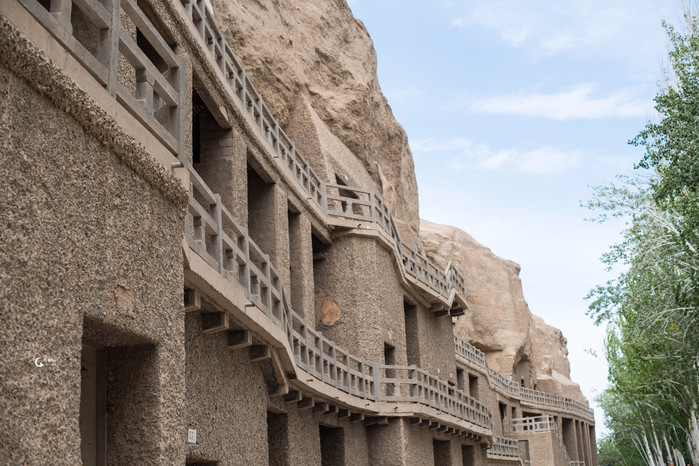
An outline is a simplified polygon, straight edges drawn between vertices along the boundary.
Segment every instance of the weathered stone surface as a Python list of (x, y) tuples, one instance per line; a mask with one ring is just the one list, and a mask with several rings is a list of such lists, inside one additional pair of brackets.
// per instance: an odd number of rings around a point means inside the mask
[(393, 116), (391, 109), (381, 91), (376, 74), (376, 55), (371, 39), (363, 24), (355, 18), (344, 0), (320, 2), (307, 0), (293, 2), (214, 0), (213, 5), (217, 20), (272, 112), (297, 143), (304, 156), (321, 175), (332, 180), (336, 176), (327, 177), (333, 167), (340, 174), (350, 173), (356, 177), (357, 171), (340, 171), (336, 165), (351, 163), (344, 152), (333, 150), (333, 144), (324, 144), (322, 138), (312, 134), (318, 121), (322, 122), (360, 161), (374, 188), (385, 194), (399, 223), (406, 242), (416, 243), (419, 224), (417, 187), (412, 158), (405, 132)]
[(570, 364), (568, 359), (567, 340), (560, 330), (545, 323), (542, 318), (532, 315), (530, 325), (530, 335), (532, 342), (532, 357), (537, 375), (537, 385), (539, 389), (560, 394), (582, 402), (587, 402), (580, 389), (579, 385), (570, 379)]
[(531, 386), (547, 390), (579, 400), (584, 400), (578, 386), (570, 380), (570, 367), (567, 355), (566, 340), (559, 329), (549, 326), (539, 317), (532, 315), (523, 294), (521, 281), (519, 277), (520, 266), (514, 262), (498, 257), (468, 234), (454, 227), (434, 224), (423, 219), (421, 223), (421, 238), (428, 256), (439, 264), (446, 264), (450, 259), (464, 275), (467, 289), (467, 300), (471, 311), (456, 320), (455, 333), (473, 344), (485, 352), (489, 365), (508, 377), (521, 360), (529, 360), (531, 364)]
[(322, 289), (316, 287), (314, 291), (315, 303), (316, 327), (317, 327), (321, 324), (325, 326), (332, 326), (340, 320), (341, 316), (341, 311), (337, 304), (329, 297), (326, 294)]

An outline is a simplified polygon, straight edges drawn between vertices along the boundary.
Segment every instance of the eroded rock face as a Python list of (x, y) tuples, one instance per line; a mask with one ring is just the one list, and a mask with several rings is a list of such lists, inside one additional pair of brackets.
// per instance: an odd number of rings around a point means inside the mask
[(570, 381), (570, 366), (567, 357), (567, 342), (560, 330), (548, 325), (539, 317), (532, 315), (524, 298), (519, 274), (520, 266), (514, 262), (498, 257), (468, 234), (454, 227), (431, 223), (422, 219), (421, 224), (421, 239), (427, 255), (438, 264), (445, 265), (450, 259), (464, 275), (470, 312), (456, 320), (455, 331), (458, 336), (470, 342), (486, 353), (488, 364), (506, 376), (523, 377), (529, 386), (557, 393), (585, 402), (578, 385)]
[(371, 40), (363, 24), (355, 18), (344, 0), (278, 2), (274, 0), (212, 0), (215, 15), (235, 53), (241, 58), (256, 87), (280, 123), (295, 141), (303, 154), (323, 178), (334, 181), (337, 174), (344, 178), (342, 166), (347, 164), (346, 155), (335, 151), (332, 142), (314, 134), (318, 122), (313, 120), (316, 116), (360, 160), (374, 190), (389, 194), (392, 210), (399, 223), (406, 242), (416, 244), (419, 222), (416, 181), (413, 162), (405, 132), (393, 116), (391, 109), (381, 91), (376, 74), (376, 54)]
[(324, 291), (318, 287), (315, 287), (314, 292), (315, 317), (316, 321), (316, 328), (321, 328), (321, 324), (323, 326), (330, 327), (337, 323), (341, 319), (342, 315), (340, 308), (330, 297), (328, 297)]
[[(395, 119), (378, 83), (376, 72), (376, 54), (366, 28), (353, 15), (345, 0), (279, 2), (275, 0), (212, 0), (217, 21), (269, 108), (320, 177), (328, 181), (377, 190), (390, 207), (403, 240), (422, 251), (421, 239), (429, 256), (443, 266), (452, 259), (465, 275), (471, 312), (457, 320), (456, 333), (486, 352), (489, 364), (507, 376), (529, 374), (528, 383), (579, 399), (579, 389), (569, 379), (566, 343), (560, 332), (532, 315), (523, 296), (518, 264), (499, 257), (459, 229), (419, 221), (417, 189), (413, 163), (405, 132)], [(322, 290), (316, 290), (316, 320), (319, 325), (332, 326), (341, 321), (341, 310)]]

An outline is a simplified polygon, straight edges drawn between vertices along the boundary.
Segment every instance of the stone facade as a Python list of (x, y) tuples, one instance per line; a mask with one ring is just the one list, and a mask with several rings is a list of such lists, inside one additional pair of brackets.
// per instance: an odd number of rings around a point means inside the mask
[[(417, 235), (416, 207), (410, 198), (392, 201), (396, 188), (416, 197), (412, 183), (388, 178), (413, 166), (403, 157), (393, 168), (386, 160), (369, 171), (363, 161), (376, 141), (360, 146), (358, 138), (325, 123), (307, 104), (286, 119), (299, 144), (288, 138), (229, 46), (233, 31), (221, 29), (207, 0), (111, 0), (12, 0), (0, 3), (0, 146), (4, 163), (0, 169), (0, 269), (3, 324), (0, 333), (0, 382), (4, 440), (0, 445), (1, 464), (126, 464), (423, 465), (597, 464), (593, 415), (585, 403), (551, 382), (545, 391), (532, 389), (538, 373), (515, 356), (508, 367), (471, 344), (464, 324), (475, 312), (468, 304), (474, 286), (442, 249), (427, 256)], [(540, 347), (526, 354), (537, 368), (545, 351)], [(541, 322), (535, 337), (544, 342), (549, 334)], [(384, 132), (398, 131), (395, 123), (383, 121)], [(306, 160), (296, 147), (313, 152)], [(400, 220), (390, 207), (406, 213)]]

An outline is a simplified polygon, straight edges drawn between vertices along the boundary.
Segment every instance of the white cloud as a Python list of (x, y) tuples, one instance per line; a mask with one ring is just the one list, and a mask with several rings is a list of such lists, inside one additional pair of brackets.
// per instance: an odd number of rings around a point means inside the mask
[(412, 151), (417, 155), (442, 152), (452, 153), (456, 152), (449, 165), (453, 170), (506, 170), (537, 174), (551, 174), (560, 173), (580, 167), (583, 152), (578, 150), (568, 151), (551, 146), (546, 146), (530, 150), (522, 150), (517, 148), (500, 150), (492, 150), (485, 144), (475, 144), (464, 137), (446, 141), (437, 141), (433, 139), (414, 141), (410, 143)]
[[(462, 1), (460, 14), (451, 20), (452, 25), (458, 27), (482, 26), (492, 30), (507, 42), (534, 55), (553, 55), (576, 49), (593, 47), (600, 49), (614, 48), (616, 44), (624, 45), (635, 44), (640, 47), (639, 40), (644, 44), (650, 44), (649, 35), (655, 40), (663, 34), (654, 18), (664, 17), (672, 21), (675, 14), (670, 5), (654, 0), (573, 0), (561, 1), (539, 0), (491, 0), (485, 1)], [(624, 46), (617, 49), (624, 50)]]
[(520, 115), (542, 117), (561, 120), (640, 117), (647, 116), (651, 110), (651, 102), (639, 97), (637, 89), (631, 88), (623, 89), (605, 96), (595, 96), (595, 86), (588, 84), (581, 84), (559, 92), (549, 93), (525, 92), (505, 94), (495, 96), (466, 99), (459, 105), (477, 113)]

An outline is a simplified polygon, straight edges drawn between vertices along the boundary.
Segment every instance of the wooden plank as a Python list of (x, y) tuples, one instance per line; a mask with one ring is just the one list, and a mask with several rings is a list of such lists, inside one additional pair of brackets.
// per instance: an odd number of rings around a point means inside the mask
[(315, 406), (313, 408), (313, 413), (326, 413), (330, 410), (330, 406), (328, 402), (316, 402)]
[(312, 409), (315, 405), (315, 400), (311, 397), (304, 397), (298, 404), (297, 406), (299, 410), (307, 410)]
[(226, 313), (222, 312), (214, 312), (210, 313), (201, 313), (202, 330), (204, 334), (208, 334), (215, 333), (223, 331), (227, 331), (230, 327), (230, 322), (229, 317)]
[(201, 293), (196, 289), (184, 289), (184, 304), (185, 312), (196, 311), (201, 310)]
[(228, 332), (228, 345), (229, 349), (234, 350), (251, 346), (252, 344), (252, 335), (250, 331), (246, 329), (242, 330), (232, 330)]
[(288, 404), (292, 403), (296, 403), (302, 400), (302, 396), (301, 392), (295, 390), (291, 390), (284, 398), (284, 402)]
[(260, 362), (266, 360), (271, 359), (271, 352), (270, 348), (266, 345), (254, 345), (249, 348), (250, 358), (250, 363)]

